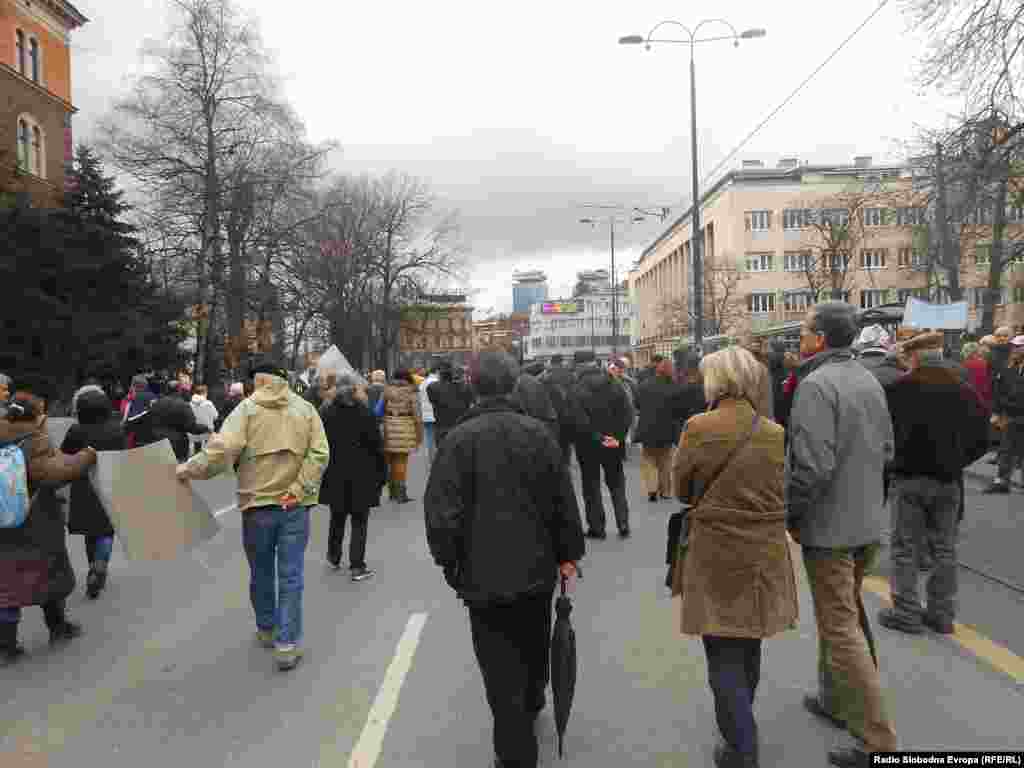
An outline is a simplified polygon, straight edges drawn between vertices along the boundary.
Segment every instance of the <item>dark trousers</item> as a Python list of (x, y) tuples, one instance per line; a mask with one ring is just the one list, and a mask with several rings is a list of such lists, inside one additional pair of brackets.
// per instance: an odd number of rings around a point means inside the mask
[(1024, 459), (1024, 420), (1015, 419), (1010, 421), (1003, 432), (998, 455), (998, 468), (997, 483), (1010, 484), (1013, 470), (1019, 466)]
[(757, 725), (753, 713), (753, 706), (760, 678), (761, 656), (761, 639), (721, 637), (706, 635), (702, 637), (707, 658), (709, 683), (713, 693), (717, 725), (723, 738), (732, 749), (744, 755), (756, 758), (758, 751)]
[(563, 466), (568, 467), (572, 457), (573, 441), (573, 435), (572, 430), (562, 429), (558, 437), (559, 445), (562, 452), (562, 456)]
[(369, 509), (368, 505), (355, 505), (350, 503), (330, 505), (330, 521), (327, 559), (334, 564), (339, 563), (341, 559), (345, 533), (346, 519), (351, 518), (352, 524), (352, 534), (350, 540), (349, 550), (350, 568), (354, 569), (366, 567), (365, 559), (367, 536)]
[(589, 530), (597, 534), (605, 534), (606, 518), (600, 487), (601, 473), (603, 468), (605, 481), (612, 499), (616, 523), (620, 531), (629, 528), (629, 512), (626, 494), (623, 464), (626, 449), (623, 444), (616, 448), (606, 448), (598, 443), (577, 443), (576, 448), (580, 468), (582, 488), (586, 510), (586, 517)]
[(474, 649), (483, 678), (487, 698), (494, 720), (493, 742), (495, 753), (505, 768), (535, 768), (538, 763), (538, 746), (534, 728), (536, 704), (546, 688), (550, 677), (550, 645), (552, 622), (552, 592), (526, 596), (507, 604), (470, 605), (469, 612)]

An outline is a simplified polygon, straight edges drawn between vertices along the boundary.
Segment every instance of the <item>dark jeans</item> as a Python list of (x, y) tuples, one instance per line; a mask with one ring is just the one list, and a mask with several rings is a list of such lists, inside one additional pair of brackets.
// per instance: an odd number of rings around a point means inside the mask
[(629, 528), (629, 513), (625, 487), (625, 476), (623, 466), (625, 451), (624, 443), (617, 448), (606, 448), (598, 443), (577, 443), (576, 448), (581, 474), (581, 482), (586, 510), (586, 516), (589, 530), (597, 534), (605, 534), (606, 518), (600, 487), (601, 471), (604, 471), (605, 483), (611, 495), (617, 525), (620, 531)]
[(483, 678), (488, 702), (494, 719), (493, 741), (495, 753), (505, 768), (535, 768), (538, 763), (538, 745), (534, 729), (535, 713), (531, 710), (547, 686), (550, 676), (550, 645), (552, 622), (552, 592), (525, 596), (507, 604), (469, 605), (469, 612), (474, 649)]
[(998, 454), (998, 474), (996, 483), (1006, 484), (1010, 482), (1013, 470), (1024, 461), (1024, 420), (1012, 420), (1003, 432)]
[(703, 641), (707, 658), (709, 683), (714, 696), (717, 725), (722, 736), (732, 749), (744, 755), (756, 758), (758, 751), (757, 725), (753, 713), (753, 705), (760, 678), (761, 656), (761, 639), (721, 637), (705, 635)]
[(955, 617), (955, 601), (958, 583), (956, 547), (958, 529), (959, 489), (956, 482), (942, 482), (926, 477), (900, 477), (893, 480), (892, 542), (892, 592), (895, 611), (904, 622), (915, 627), (921, 625), (922, 609), (918, 592), (919, 563), (923, 547), (930, 543), (934, 558), (933, 567), (927, 578), (928, 615), (944, 621), (953, 621)]
[(349, 546), (350, 569), (366, 568), (365, 558), (369, 511), (369, 506), (362, 505), (358, 508), (347, 504), (330, 504), (330, 521), (327, 559), (334, 564), (338, 564), (341, 559), (345, 533), (346, 519), (351, 518), (352, 524), (352, 533)]

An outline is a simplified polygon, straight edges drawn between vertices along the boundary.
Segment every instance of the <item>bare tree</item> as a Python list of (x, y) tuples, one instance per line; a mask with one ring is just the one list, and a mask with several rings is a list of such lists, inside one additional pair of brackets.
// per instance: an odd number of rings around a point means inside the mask
[[(734, 266), (725, 266), (730, 262), (727, 256), (719, 261), (706, 264), (703, 271), (704, 293), (703, 309), (705, 329), (708, 335), (728, 334), (737, 328), (744, 314), (739, 291), (743, 273)], [(694, 325), (693, 305), (688, 296), (663, 298), (657, 306), (660, 319), (659, 330), (663, 335), (676, 336), (688, 334)]]

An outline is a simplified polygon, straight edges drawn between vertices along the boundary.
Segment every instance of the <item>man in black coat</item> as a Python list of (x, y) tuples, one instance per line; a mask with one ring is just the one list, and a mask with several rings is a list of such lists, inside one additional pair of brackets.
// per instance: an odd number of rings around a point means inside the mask
[(630, 536), (629, 515), (623, 466), (626, 436), (633, 423), (634, 410), (624, 385), (597, 364), (591, 351), (576, 352), (575, 359), (579, 367), (573, 396), (577, 423), (575, 439), (577, 457), (579, 461), (588, 528), (587, 538), (606, 539), (606, 516), (600, 490), (601, 471), (604, 471), (605, 481), (612, 498), (617, 527), (621, 538)]
[(450, 361), (442, 361), (438, 367), (438, 381), (432, 382), (427, 388), (427, 396), (434, 410), (436, 429), (436, 441), (438, 446), (471, 406), (473, 399), (471, 391), (463, 382), (454, 382), (454, 370)]
[[(893, 567), (892, 576), (893, 607), (882, 611), (878, 621), (889, 629), (920, 634), (923, 624), (942, 634), (953, 633), (957, 587), (957, 543), (960, 479), (964, 468), (982, 456), (988, 448), (988, 428), (985, 410), (973, 389), (960, 381), (955, 371), (942, 365), (942, 333), (925, 333), (904, 343), (903, 351), (911, 357), (912, 370), (886, 391), (895, 437), (895, 455), (887, 470), (892, 478), (893, 513), (892, 554)], [(918, 572), (923, 543), (929, 539), (934, 553), (934, 565), (928, 581), (928, 602), (923, 612), (918, 596)]]
[(177, 396), (177, 384), (169, 381), (165, 386), (165, 394), (153, 403), (146, 412), (126, 422), (126, 431), (135, 434), (135, 446), (140, 447), (168, 439), (179, 462), (186, 462), (189, 457), (189, 435), (209, 434), (211, 430), (205, 425), (198, 423), (191, 405)]
[(536, 378), (544, 371), (543, 363), (534, 363), (523, 370), (517, 380), (513, 395), (519, 402), (524, 412), (545, 424), (557, 441), (560, 434), (558, 414), (552, 402), (548, 388)]
[(690, 417), (704, 409), (696, 407), (684, 386), (675, 382), (672, 362), (662, 359), (656, 370), (656, 375), (640, 385), (638, 399), (640, 415), (635, 440), (643, 446), (641, 457), (641, 475), (650, 501), (655, 502), (660, 498), (670, 498), (672, 458), (684, 423)]
[(553, 591), (560, 575), (571, 582), (576, 578), (576, 562), (584, 556), (584, 539), (575, 494), (555, 440), (540, 422), (523, 414), (512, 393), (519, 373), (513, 359), (503, 352), (483, 352), (470, 376), (479, 401), (441, 443), (431, 471), (424, 502), (428, 544), (435, 562), (443, 568), (446, 580), (468, 607), (474, 647), (494, 720), (494, 746), (499, 766), (536, 768), (539, 753), (533, 722), (545, 705), (544, 691), (548, 683)]
[(572, 395), (575, 384), (575, 378), (570, 370), (563, 366), (563, 357), (557, 354), (552, 356), (550, 368), (539, 377), (542, 384), (547, 388), (549, 396), (558, 416), (559, 430), (559, 443), (563, 456), (563, 463), (568, 467), (571, 457), (573, 443), (575, 436), (575, 412)]
[(991, 485), (983, 493), (994, 493), (1009, 494), (1011, 477), (1014, 469), (1024, 458), (1024, 337), (1018, 336), (1013, 339), (1012, 352), (1005, 367), (997, 370), (994, 366), (993, 397), (993, 422), (1003, 431), (998, 456), (998, 473)]

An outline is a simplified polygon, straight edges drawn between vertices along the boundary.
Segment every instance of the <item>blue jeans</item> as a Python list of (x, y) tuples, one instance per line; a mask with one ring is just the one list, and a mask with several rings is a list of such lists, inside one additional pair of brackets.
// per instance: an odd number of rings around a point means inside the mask
[(106, 563), (110, 561), (112, 554), (114, 540), (112, 536), (86, 536), (85, 539), (87, 558), (90, 564), (99, 561)]
[(424, 422), (424, 439), (429, 461), (432, 462), (436, 453), (435, 430), (435, 422)]
[(275, 642), (278, 647), (297, 645), (302, 641), (302, 602), (305, 555), (310, 533), (310, 507), (300, 506), (287, 510), (279, 506), (269, 506), (243, 511), (243, 542), (251, 571), (250, 594), (258, 628), (262, 630), (275, 630)]

